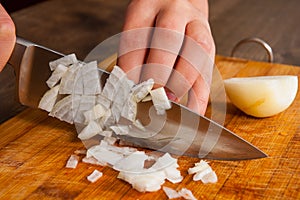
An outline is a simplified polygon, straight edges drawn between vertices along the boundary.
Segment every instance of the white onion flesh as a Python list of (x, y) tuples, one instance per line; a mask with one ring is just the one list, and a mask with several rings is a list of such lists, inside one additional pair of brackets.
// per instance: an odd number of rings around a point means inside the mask
[(179, 195), (185, 199), (192, 200), (198, 200), (196, 198), (191, 191), (186, 188), (183, 188), (177, 193), (181, 194)]
[(87, 180), (93, 183), (95, 182), (102, 177), (103, 173), (97, 170), (94, 170), (88, 177), (87, 175)]
[(76, 63), (71, 66), (68, 69), (61, 78), (59, 94), (83, 94), (83, 90), (82, 79), (80, 73), (80, 71), (83, 65), (82, 63)]
[(215, 183), (217, 182), (217, 178), (216, 174), (208, 164), (206, 161), (202, 160), (201, 161), (197, 163), (196, 162), (194, 167), (188, 169), (188, 173), (190, 174), (194, 174), (193, 179), (194, 181), (198, 181), (201, 180), (204, 184), (209, 183)]
[(177, 191), (171, 188), (164, 186), (162, 188), (165, 193), (169, 199), (171, 199), (180, 198), (181, 196)]
[(89, 121), (93, 121), (98, 119), (104, 116), (106, 111), (106, 109), (100, 104), (96, 104), (92, 109), (84, 112), (83, 114), (85, 118), (85, 123), (88, 123)]
[(132, 88), (132, 92), (133, 98), (137, 103), (143, 100), (149, 93), (153, 87), (154, 83), (154, 81), (153, 79), (149, 79), (149, 80), (143, 82), (137, 85), (136, 85)]
[(68, 168), (73, 168), (73, 169), (77, 167), (79, 160), (79, 156), (75, 155), (71, 155), (68, 160), (65, 167)]
[(64, 65), (60, 64), (59, 64), (49, 78), (46, 82), (46, 83), (50, 89), (51, 88), (54, 87), (60, 80), (65, 73), (68, 69), (69, 68)]
[(90, 121), (88, 125), (79, 133), (78, 138), (82, 139), (80, 140), (85, 140), (89, 139), (103, 131), (99, 124), (94, 121)]
[(49, 62), (49, 64), (51, 71), (54, 71), (57, 67), (60, 63), (61, 64), (65, 66), (68, 66), (78, 62), (78, 61), (75, 54), (70, 54), (68, 55), (67, 55), (56, 60)]
[(162, 115), (166, 112), (164, 111), (167, 110), (171, 108), (171, 104), (169, 100), (163, 87), (161, 87), (150, 91), (150, 93), (152, 100), (154, 106), (156, 110), (158, 115)]
[(39, 103), (39, 108), (45, 110), (49, 112), (51, 112), (57, 100), (59, 88), (59, 85), (56, 86), (46, 92), (43, 96)]

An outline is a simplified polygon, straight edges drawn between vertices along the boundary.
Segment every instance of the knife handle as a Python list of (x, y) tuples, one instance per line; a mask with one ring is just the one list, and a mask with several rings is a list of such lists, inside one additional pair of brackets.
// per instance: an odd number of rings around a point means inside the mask
[(64, 55), (62, 54), (47, 48), (21, 38), (17, 37), (15, 46), (11, 56), (8, 62), (14, 69), (16, 77), (16, 89), (17, 93), (16, 95), (17, 99), (21, 104), (26, 105), (32, 107), (37, 107), (39, 101), (41, 97), (47, 89), (46, 81), (51, 74), (49, 67), (49, 61), (54, 60)]
[(24, 53), (25, 53), (27, 46), (28, 48), (29, 43), (28, 43), (24, 40), (21, 38), (17, 37), (16, 39), (16, 43), (12, 53), (8, 61), (8, 64), (12, 66), (14, 69), (15, 74), (16, 78), (16, 100), (19, 101), (19, 83), (20, 71), (20, 67)]
[(28, 46), (22, 43), (24, 42), (17, 37), (15, 46), (10, 58), (9, 57), (8, 64), (9, 64), (14, 68), (17, 80), (18, 80), (19, 76), (21, 62), (25, 51), (27, 47)]

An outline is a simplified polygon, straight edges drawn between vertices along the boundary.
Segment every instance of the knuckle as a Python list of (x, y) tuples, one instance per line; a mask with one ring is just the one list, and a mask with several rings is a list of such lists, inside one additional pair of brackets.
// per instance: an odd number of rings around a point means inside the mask
[(196, 43), (200, 45), (204, 50), (205, 51), (210, 54), (214, 54), (215, 52), (215, 44), (208, 24), (201, 23), (197, 22), (193, 23), (191, 23), (187, 25), (187, 29), (186, 34), (193, 39)]
[(213, 53), (215, 50), (215, 45), (213, 41), (213, 40), (210, 35), (206, 34), (197, 34), (199, 35), (195, 35), (193, 38), (196, 42), (197, 43), (207, 52), (209, 53)]
[(15, 27), (14, 23), (10, 20), (3, 20), (5, 21), (1, 21), (0, 26), (0, 34), (4, 36), (8, 36), (15, 35)]

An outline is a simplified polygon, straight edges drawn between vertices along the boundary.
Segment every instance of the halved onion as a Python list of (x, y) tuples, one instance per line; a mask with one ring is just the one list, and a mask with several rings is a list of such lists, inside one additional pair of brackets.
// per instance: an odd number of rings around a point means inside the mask
[(226, 92), (229, 98), (234, 105), (247, 114), (252, 116), (259, 117), (267, 117), (275, 115), (285, 110), (291, 105), (295, 98), (297, 93), (298, 87), (298, 77), (285, 75), (286, 76), (259, 76), (255, 77), (235, 78), (228, 79), (224, 81)]

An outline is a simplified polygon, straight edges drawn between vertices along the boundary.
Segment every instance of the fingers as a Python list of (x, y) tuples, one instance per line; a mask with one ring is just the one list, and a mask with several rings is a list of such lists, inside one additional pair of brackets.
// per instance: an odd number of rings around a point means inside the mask
[(152, 31), (151, 27), (154, 25), (156, 14), (157, 16), (158, 10), (156, 7), (149, 5), (150, 1), (140, 1), (136, 0), (131, 2), (127, 9), (123, 30), (121, 37), (119, 51), (118, 65), (127, 73), (128, 77), (138, 84), (141, 71), (141, 67), (143, 64), (147, 53), (147, 49), (149, 45), (149, 41), (151, 40)]
[(2, 71), (2, 70), (6, 64), (10, 56), (15, 45), (16, 37), (15, 32), (15, 28), (14, 24), (12, 20), (0, 3), (0, 71)]
[(210, 88), (209, 86), (204, 79), (200, 76), (196, 79), (196, 80), (193, 86), (189, 92), (188, 96), (188, 100), (187, 107), (188, 107), (192, 110), (202, 115), (204, 115), (206, 110), (209, 98)]
[[(125, 20), (124, 29), (121, 38), (118, 63), (129, 76), (135, 83), (153, 78), (156, 84), (154, 87), (165, 86), (169, 98), (178, 101), (188, 93), (188, 101), (187, 106), (199, 113), (204, 114), (207, 104), (209, 96), (209, 86), (211, 82), (215, 51), (215, 46), (207, 19), (208, 15), (207, 8), (208, 5), (206, 1), (159, 0), (133, 0), (128, 8)], [(156, 28), (148, 28), (154, 26)]]
[(179, 53), (183, 42), (186, 20), (184, 17), (178, 17), (178, 8), (173, 4), (171, 9), (167, 11), (162, 10), (158, 15), (155, 23), (156, 28), (153, 35), (147, 60), (147, 65), (143, 67), (143, 69), (141, 77), (141, 81), (144, 81), (150, 78), (153, 78), (156, 84), (156, 87), (166, 85), (176, 61), (177, 57)]
[[(198, 56), (185, 51), (183, 54), (196, 68), (198, 76), (189, 92), (187, 106), (191, 109), (199, 113), (200, 114), (204, 115), (206, 110), (209, 98), (213, 66), (214, 66), (215, 46), (213, 40), (209, 27), (208, 22), (204, 21), (200, 21), (196, 20), (189, 23), (187, 27), (187, 35), (195, 41), (188, 45), (192, 51), (198, 50)], [(194, 46), (195, 43), (199, 45)], [(196, 64), (199, 63), (199, 65)]]
[(179, 100), (190, 90), (196, 81), (199, 76), (201, 76), (208, 86), (210, 85), (214, 59), (214, 53), (215, 51), (214, 44), (209, 28), (208, 24), (199, 20), (195, 20), (188, 23), (186, 27), (186, 35), (180, 56), (173, 72), (166, 86), (177, 96)]

